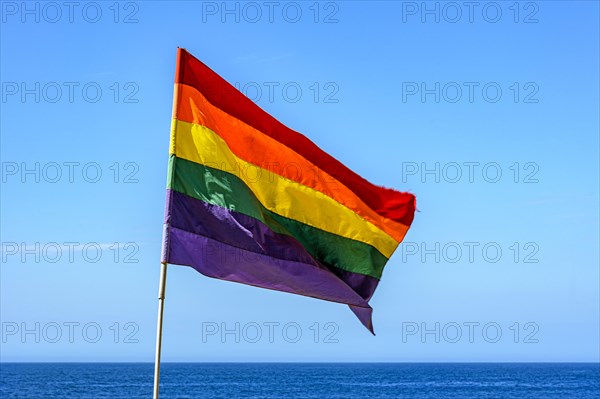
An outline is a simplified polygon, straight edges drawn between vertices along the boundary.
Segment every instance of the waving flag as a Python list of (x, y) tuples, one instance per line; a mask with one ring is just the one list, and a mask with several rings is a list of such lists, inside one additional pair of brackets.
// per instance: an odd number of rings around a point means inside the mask
[(412, 194), (399, 192), (371, 184), (330, 156), (301, 134), (290, 129), (268, 114), (183, 48), (178, 50), (170, 151), (162, 262), (189, 266), (210, 277), (347, 304), (366, 327), (373, 332), (369, 302), (381, 277), (384, 266), (405, 235), (413, 219), (416, 199)]

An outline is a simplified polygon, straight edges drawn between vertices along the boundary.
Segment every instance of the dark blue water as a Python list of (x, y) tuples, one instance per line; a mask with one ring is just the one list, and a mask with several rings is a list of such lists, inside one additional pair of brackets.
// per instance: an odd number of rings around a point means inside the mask
[[(531, 398), (540, 399), (563, 398), (600, 398), (600, 364), (414, 364), (321, 363), (317, 364), (269, 363), (222, 363), (218, 364), (200, 363), (167, 363), (162, 366), (161, 398), (361, 398), (440, 398)], [(0, 398), (152, 398), (153, 365), (144, 363), (46, 363), (28, 364), (0, 363)]]

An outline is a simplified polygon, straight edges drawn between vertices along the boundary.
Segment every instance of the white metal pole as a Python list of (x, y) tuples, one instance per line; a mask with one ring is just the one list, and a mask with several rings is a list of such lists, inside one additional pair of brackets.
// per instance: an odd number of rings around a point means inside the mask
[(159, 299), (158, 308), (157, 331), (156, 343), (155, 364), (153, 398), (155, 399), (159, 399), (159, 385), (160, 375), (161, 355), (162, 333), (162, 326), (164, 305), (167, 270), (167, 263), (161, 263), (159, 290), (158, 301)]

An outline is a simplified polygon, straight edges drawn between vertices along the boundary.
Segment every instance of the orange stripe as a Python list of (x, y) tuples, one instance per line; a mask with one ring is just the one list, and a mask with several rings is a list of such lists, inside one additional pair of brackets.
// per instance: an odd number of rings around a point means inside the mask
[(218, 134), (238, 157), (257, 166), (321, 192), (350, 209), (400, 242), (408, 231), (408, 226), (381, 216), (368, 206), (354, 193), (339, 181), (322, 170), (291, 149), (212, 105), (196, 88), (183, 84), (176, 84), (175, 89), (179, 99), (178, 105), (174, 112), (173, 118), (190, 123), (205, 126)]

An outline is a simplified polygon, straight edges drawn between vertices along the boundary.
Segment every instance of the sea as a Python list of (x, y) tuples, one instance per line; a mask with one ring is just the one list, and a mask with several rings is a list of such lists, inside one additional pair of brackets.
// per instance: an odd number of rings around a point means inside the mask
[[(351, 399), (426, 398), (444, 399), (449, 398), (490, 398), (541, 399), (564, 398), (583, 399), (600, 398), (600, 363), (318, 363), (163, 363), (161, 371), (160, 398), (266, 398), (347, 398)], [(152, 398), (153, 364), (147, 363), (0, 363), (0, 398), (82, 398)]]

